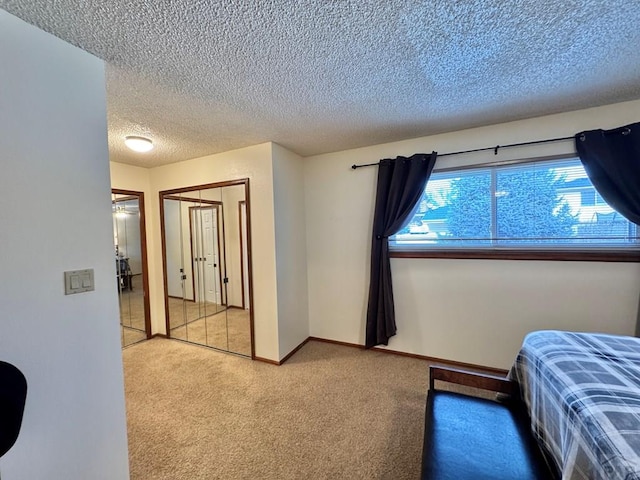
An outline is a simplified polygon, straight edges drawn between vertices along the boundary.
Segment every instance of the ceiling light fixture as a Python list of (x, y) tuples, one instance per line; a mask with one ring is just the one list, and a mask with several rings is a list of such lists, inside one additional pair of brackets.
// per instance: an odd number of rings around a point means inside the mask
[(116, 217), (121, 219), (126, 218), (130, 214), (126, 210), (124, 206), (118, 206), (114, 205), (112, 210)]
[(147, 152), (153, 149), (153, 144), (151, 140), (147, 138), (138, 136), (126, 136), (125, 139), (125, 145), (130, 149), (137, 152)]

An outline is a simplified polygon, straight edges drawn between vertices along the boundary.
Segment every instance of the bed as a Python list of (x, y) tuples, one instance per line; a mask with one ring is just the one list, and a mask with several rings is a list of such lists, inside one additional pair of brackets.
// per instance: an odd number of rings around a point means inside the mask
[(519, 384), (522, 397), (530, 414), (533, 434), (564, 480), (640, 480), (640, 339), (632, 337), (552, 331), (539, 331), (527, 335), (508, 376)]

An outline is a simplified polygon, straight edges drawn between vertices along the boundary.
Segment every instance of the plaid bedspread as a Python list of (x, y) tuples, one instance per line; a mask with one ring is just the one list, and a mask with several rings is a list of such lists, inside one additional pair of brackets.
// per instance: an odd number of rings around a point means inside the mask
[(525, 337), (522, 347), (508, 376), (519, 383), (523, 398), (530, 413), (533, 433), (554, 460), (563, 480), (615, 480), (640, 480), (640, 339), (632, 337), (552, 331), (538, 331)]

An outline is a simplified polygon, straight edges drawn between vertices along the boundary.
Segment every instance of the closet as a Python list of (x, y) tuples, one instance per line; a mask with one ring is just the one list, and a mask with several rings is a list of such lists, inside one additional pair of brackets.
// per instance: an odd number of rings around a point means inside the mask
[(165, 295), (166, 324), (169, 337), (253, 358), (253, 321), (251, 291), (251, 272), (249, 202), (249, 179), (243, 179), (164, 191), (160, 192)]

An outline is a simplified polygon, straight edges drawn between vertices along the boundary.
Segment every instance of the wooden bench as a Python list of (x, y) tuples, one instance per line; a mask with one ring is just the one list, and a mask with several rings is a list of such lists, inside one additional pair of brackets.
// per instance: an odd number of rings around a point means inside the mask
[[(557, 477), (546, 461), (530, 430), (529, 417), (520, 399), (518, 385), (505, 378), (440, 367), (430, 366), (430, 383), (426, 407), (422, 468), (422, 480), (551, 480)], [(495, 400), (436, 388), (436, 382), (443, 382), (495, 392)]]

